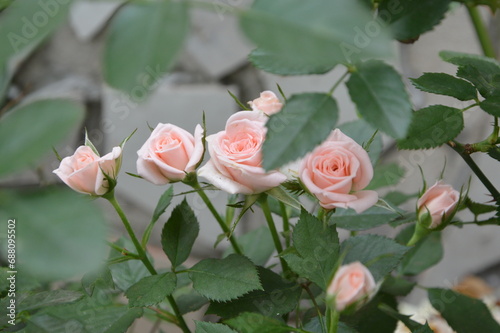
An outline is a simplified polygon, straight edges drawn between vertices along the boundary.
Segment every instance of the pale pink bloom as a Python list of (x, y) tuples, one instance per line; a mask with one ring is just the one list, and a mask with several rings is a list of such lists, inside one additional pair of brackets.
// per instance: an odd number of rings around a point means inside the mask
[(351, 208), (360, 213), (372, 206), (378, 201), (378, 195), (376, 191), (363, 190), (370, 182), (373, 176), (373, 168), (368, 154), (360, 145), (336, 128), (326, 140), (311, 153), (306, 156), (302, 162), (299, 172), (300, 179), (306, 187), (319, 201), (321, 206), (326, 209), (343, 208)]
[(107, 193), (109, 189), (108, 181), (105, 176), (105, 174), (112, 178), (116, 179), (118, 171), (117, 160), (121, 155), (122, 151), (121, 147), (114, 147), (113, 151), (100, 158), (89, 146), (79, 146), (73, 156), (65, 157), (61, 162), (59, 168), (53, 171), (61, 180), (74, 190), (81, 193), (95, 195), (103, 195)]
[(211, 158), (203, 167), (198, 170), (198, 174), (220, 189), (232, 194), (252, 194), (264, 192), (279, 185), (286, 180), (286, 176), (277, 171), (266, 172), (261, 166), (262, 162), (262, 145), (264, 141), (266, 132), (265, 123), (268, 119), (263, 113), (252, 111), (240, 111), (231, 116), (227, 121), (225, 130), (217, 133), (206, 138), (208, 150)]
[(161, 185), (177, 181), (183, 180), (186, 175), (186, 173), (194, 172), (202, 157), (204, 149), (202, 141), (203, 131), (202, 127), (197, 124), (194, 136), (185, 130), (175, 125), (159, 123), (153, 131), (150, 136), (138, 152), (137, 171), (140, 176), (154, 184)]

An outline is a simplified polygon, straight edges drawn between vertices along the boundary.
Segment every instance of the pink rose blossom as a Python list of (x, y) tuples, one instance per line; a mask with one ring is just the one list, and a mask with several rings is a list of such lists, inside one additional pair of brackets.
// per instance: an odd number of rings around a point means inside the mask
[(299, 171), (299, 175), (302, 182), (311, 193), (318, 198), (321, 206), (326, 209), (343, 208), (352, 208), (359, 213), (374, 205), (378, 200), (378, 195), (375, 191), (363, 190), (370, 182), (373, 176), (373, 168), (367, 152), (357, 143), (338, 129), (335, 129), (326, 140), (303, 160)]
[(252, 100), (249, 104), (254, 111), (260, 111), (265, 113), (269, 115), (276, 113), (280, 111), (283, 105), (277, 97), (272, 91), (265, 91), (261, 93), (259, 98)]
[(104, 174), (108, 175), (111, 178), (116, 178), (118, 173), (117, 159), (121, 156), (122, 150), (120, 147), (114, 147), (112, 152), (100, 158), (89, 146), (79, 146), (73, 156), (65, 157), (61, 162), (59, 168), (53, 171), (61, 180), (74, 190), (81, 193), (95, 195), (103, 195), (107, 193), (109, 189), (108, 181)]
[(450, 217), (454, 212), (460, 198), (460, 193), (454, 189), (449, 185), (446, 184), (441, 181), (438, 181), (431, 187), (419, 198), (417, 203), (418, 211), (418, 215), (421, 216), (429, 212), (431, 217), (432, 223), (427, 227), (432, 229), (438, 227), (442, 221)]
[(202, 127), (197, 124), (194, 136), (190, 133), (183, 129), (171, 124), (165, 124), (159, 123), (153, 131), (150, 136), (138, 152), (137, 171), (140, 176), (154, 184), (161, 185), (184, 179), (186, 173), (193, 172), (202, 158), (204, 149), (202, 141), (203, 131)]
[(335, 303), (337, 311), (342, 311), (348, 306), (357, 302), (369, 299), (376, 289), (376, 284), (371, 273), (364, 265), (359, 262), (353, 262), (353, 263), (346, 265), (340, 267), (334, 277), (327, 289), (327, 295), (331, 296), (335, 296)]
[(240, 111), (230, 117), (226, 124), (225, 130), (206, 138), (211, 159), (203, 167), (199, 169), (198, 174), (206, 179), (215, 186), (229, 193), (253, 194), (264, 192), (279, 185), (286, 180), (286, 176), (276, 171), (267, 172), (261, 167), (262, 159), (261, 149), (265, 138), (266, 131), (265, 124), (267, 118), (263, 113), (252, 111)]

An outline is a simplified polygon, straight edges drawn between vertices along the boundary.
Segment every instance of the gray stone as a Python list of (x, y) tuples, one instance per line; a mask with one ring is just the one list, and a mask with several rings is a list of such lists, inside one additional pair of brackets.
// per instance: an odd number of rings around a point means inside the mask
[(91, 39), (101, 31), (115, 12), (123, 3), (123, 1), (116, 0), (116, 1), (103, 2), (89, 1), (78, 1), (70, 8), (69, 17), (70, 24), (78, 38), (83, 41), (87, 41)]

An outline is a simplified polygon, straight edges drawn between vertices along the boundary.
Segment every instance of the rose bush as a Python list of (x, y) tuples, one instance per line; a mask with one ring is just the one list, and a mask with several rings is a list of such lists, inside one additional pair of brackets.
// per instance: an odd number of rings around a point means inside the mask
[(207, 148), (211, 158), (198, 172), (199, 176), (203, 177), (216, 187), (232, 194), (254, 194), (263, 192), (279, 185), (286, 180), (286, 176), (278, 171), (266, 172), (262, 167), (262, 154), (261, 150), (265, 137), (266, 132), (265, 123), (268, 119), (263, 113), (255, 111), (240, 111), (230, 117), (226, 122), (225, 130), (213, 135), (207, 136)]
[(300, 179), (310, 193), (317, 197), (322, 207), (329, 210), (336, 208), (351, 208), (360, 213), (372, 206), (378, 201), (378, 192), (363, 189), (369, 184), (373, 176), (373, 168), (368, 154), (360, 145), (336, 128), (330, 135), (326, 141), (312, 151), (301, 163), (299, 174)]
[(159, 123), (152, 132), (150, 136), (137, 153), (138, 154), (137, 167), (137, 171), (140, 176), (154, 184), (158, 185), (162, 185), (184, 179), (186, 173), (193, 172), (199, 163), (203, 155), (204, 149), (202, 141), (203, 131), (201, 125), (196, 126), (194, 136), (185, 130), (177, 126), (170, 124), (165, 124)]

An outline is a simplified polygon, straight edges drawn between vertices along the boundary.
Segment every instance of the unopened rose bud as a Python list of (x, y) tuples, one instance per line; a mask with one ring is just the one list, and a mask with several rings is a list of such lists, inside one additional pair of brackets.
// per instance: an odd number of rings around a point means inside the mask
[(366, 302), (374, 293), (376, 289), (376, 284), (371, 273), (364, 265), (359, 262), (352, 262), (354, 263), (342, 266), (338, 269), (332, 281), (327, 289), (327, 296), (335, 298), (335, 306), (337, 311), (342, 311), (350, 305), (360, 306)]
[(265, 113), (269, 115), (276, 113), (280, 111), (283, 105), (276, 95), (271, 91), (265, 91), (261, 93), (259, 98), (252, 100), (249, 104), (254, 111), (258, 110)]

